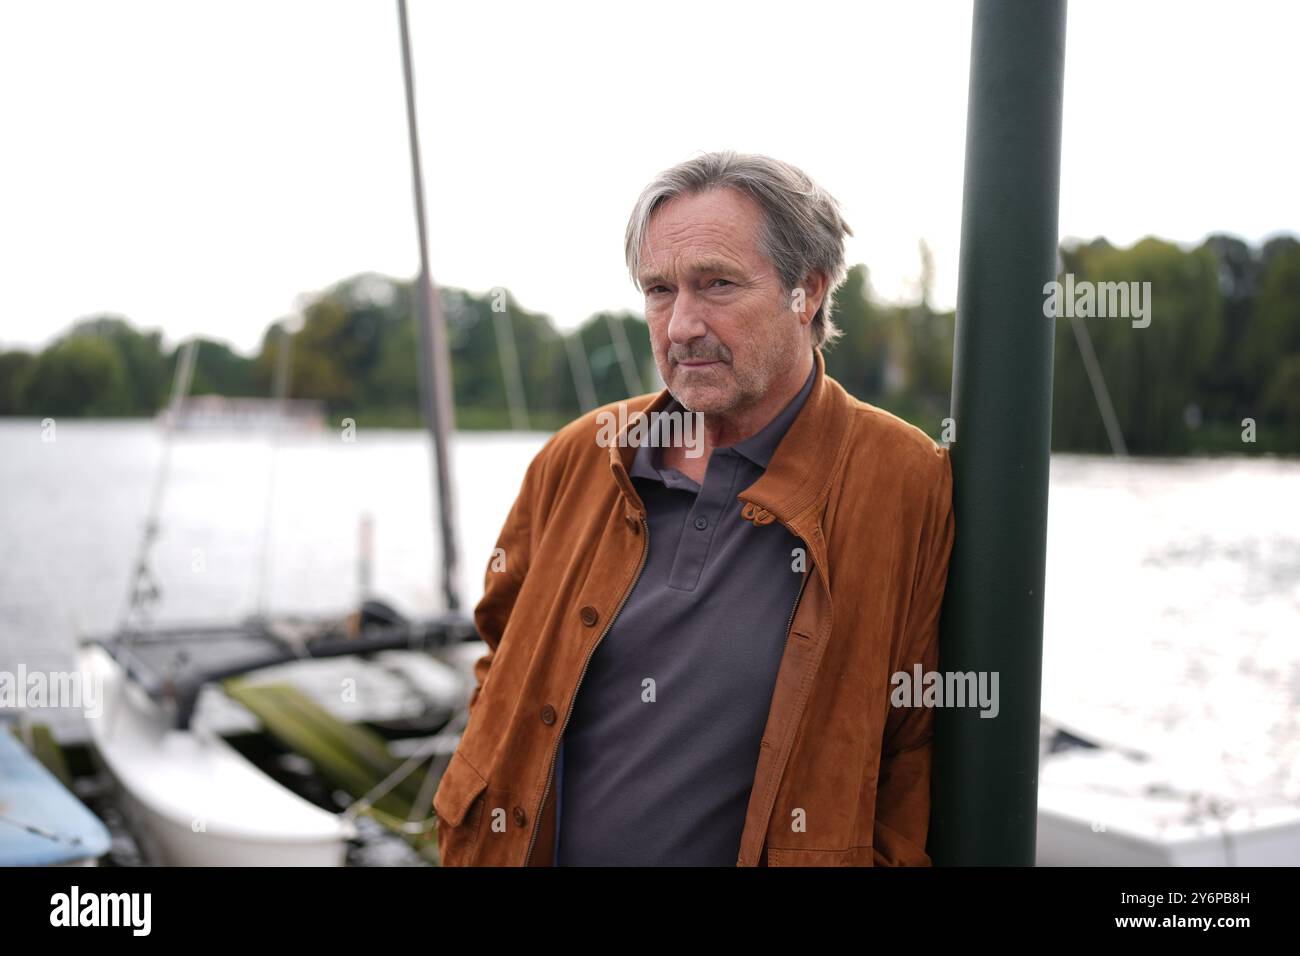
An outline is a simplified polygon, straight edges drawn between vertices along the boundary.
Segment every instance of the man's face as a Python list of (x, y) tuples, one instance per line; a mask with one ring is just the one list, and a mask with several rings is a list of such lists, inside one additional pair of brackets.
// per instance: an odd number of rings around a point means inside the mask
[(773, 264), (759, 251), (758, 240), (762, 214), (755, 200), (734, 189), (717, 189), (671, 200), (655, 211), (648, 228), (639, 277), (645, 296), (645, 312), (658, 369), (671, 393), (687, 410), (726, 417), (754, 408), (797, 359), (803, 322), (801, 314), (791, 311)]

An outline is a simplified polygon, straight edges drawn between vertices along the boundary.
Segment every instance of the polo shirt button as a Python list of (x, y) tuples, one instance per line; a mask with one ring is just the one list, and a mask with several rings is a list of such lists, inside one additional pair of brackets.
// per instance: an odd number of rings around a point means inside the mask
[(694, 522), (694, 526), (699, 530), (703, 530), (707, 528), (708, 524), (707, 518), (703, 516), (698, 516)]
[(556, 711), (552, 705), (546, 704), (541, 711), (541, 718), (544, 723), (548, 725), (554, 724), (556, 717)]
[(594, 626), (598, 619), (598, 612), (592, 605), (583, 606), (580, 612), (581, 619), (584, 624), (588, 626)]
[(513, 810), (513, 818), (516, 825), (522, 827), (526, 825), (527, 821), (527, 816), (522, 807), (516, 806)]

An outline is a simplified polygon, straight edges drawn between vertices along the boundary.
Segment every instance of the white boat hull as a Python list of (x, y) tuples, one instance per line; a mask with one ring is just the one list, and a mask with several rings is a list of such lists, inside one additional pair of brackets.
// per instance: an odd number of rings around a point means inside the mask
[(1218, 792), (1217, 781), (1163, 761), (1121, 751), (1108, 743), (1094, 748), (1074, 748), (1040, 758), (1036, 863), (1041, 866), (1294, 866), (1300, 863), (1300, 806), (1281, 800), (1231, 798)]
[(95, 748), (122, 791), (124, 809), (151, 862), (174, 866), (343, 866), (347, 841), (356, 835), (352, 823), (298, 796), (267, 776), (196, 718), (187, 732), (171, 729), (165, 715), (140, 688), (125, 678), (118, 664), (98, 645), (86, 645), (81, 652), (81, 667), (100, 682), (102, 714), (87, 718)]

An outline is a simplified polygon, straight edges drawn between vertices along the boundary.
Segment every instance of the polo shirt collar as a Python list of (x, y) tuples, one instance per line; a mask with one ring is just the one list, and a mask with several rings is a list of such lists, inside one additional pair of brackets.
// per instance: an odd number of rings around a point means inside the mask
[[(777, 447), (800, 411), (812, 389), (816, 377), (817, 365), (815, 360), (806, 379), (800, 390), (772, 420), (755, 434), (730, 446), (724, 446), (743, 456), (762, 469), (766, 469)], [(648, 443), (637, 447), (629, 473), (633, 477), (642, 477), (661, 481), (667, 485), (676, 486), (684, 482), (672, 479), (681, 473), (674, 469), (663, 467), (659, 445)], [(663, 410), (664, 413), (678, 412), (689, 414), (674, 396)], [(694, 481), (683, 476), (686, 486), (699, 489)]]

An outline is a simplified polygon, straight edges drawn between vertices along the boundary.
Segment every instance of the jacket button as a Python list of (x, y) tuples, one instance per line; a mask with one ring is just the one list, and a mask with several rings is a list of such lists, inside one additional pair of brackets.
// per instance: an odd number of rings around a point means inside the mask
[(548, 725), (554, 724), (556, 717), (556, 712), (553, 706), (548, 704), (541, 709), (541, 718), (544, 723)]
[(598, 612), (592, 605), (583, 606), (580, 612), (581, 619), (584, 624), (588, 626), (594, 626), (598, 619)]
[(522, 827), (526, 825), (527, 821), (527, 816), (522, 807), (516, 806), (513, 810), (513, 818), (516, 825)]

